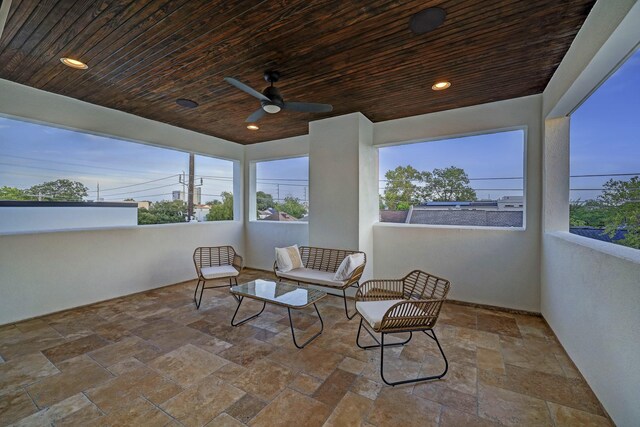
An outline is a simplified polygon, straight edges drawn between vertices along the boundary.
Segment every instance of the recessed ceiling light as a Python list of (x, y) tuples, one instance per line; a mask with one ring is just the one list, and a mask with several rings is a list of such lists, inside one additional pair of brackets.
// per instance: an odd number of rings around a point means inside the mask
[(60, 60), (63, 64), (71, 68), (84, 70), (88, 68), (87, 64), (75, 59), (64, 57), (60, 58)]
[(195, 108), (199, 106), (199, 104), (193, 100), (181, 98), (176, 100), (176, 102), (179, 106), (187, 108)]
[(451, 85), (451, 83), (447, 81), (438, 81), (440, 82), (436, 82), (432, 87), (433, 90), (437, 91), (446, 89), (450, 87)]
[(248, 126), (247, 124), (247, 129), (252, 130), (259, 130), (259, 126), (255, 124), (249, 124)]

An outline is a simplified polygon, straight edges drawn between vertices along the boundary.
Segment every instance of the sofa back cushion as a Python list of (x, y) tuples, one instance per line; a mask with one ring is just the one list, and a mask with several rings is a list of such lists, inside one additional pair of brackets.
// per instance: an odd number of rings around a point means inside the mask
[(283, 272), (287, 272), (295, 269), (303, 267), (303, 265), (299, 250), (297, 245), (288, 247), (275, 249), (276, 253), (276, 263), (279, 271)]

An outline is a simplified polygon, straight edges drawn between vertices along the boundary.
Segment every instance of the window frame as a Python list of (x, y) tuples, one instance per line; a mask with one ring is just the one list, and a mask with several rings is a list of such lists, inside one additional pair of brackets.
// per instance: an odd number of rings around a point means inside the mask
[[(400, 141), (387, 142), (376, 145), (378, 160), (380, 157), (379, 149), (396, 146), (435, 142), (439, 142), (461, 138), (515, 131), (522, 131), (523, 137), (522, 153), (523, 179), (523, 221), (521, 227), (506, 227), (484, 226), (458, 225), (432, 224), (415, 224), (384, 222), (380, 221), (380, 210), (378, 206), (378, 219), (373, 226), (384, 227), (400, 227), (421, 228), (444, 229), (474, 230), (523, 232), (527, 230), (528, 207), (528, 169), (527, 165), (528, 159), (528, 124), (484, 129), (476, 131), (446, 134), (431, 137)], [(377, 177), (376, 186), (378, 194), (380, 193), (379, 188), (380, 178), (380, 170), (379, 167), (376, 173)]]
[[(234, 217), (232, 220), (206, 221), (196, 223), (186, 222), (181, 222), (161, 224), (153, 224), (94, 227), (83, 227), (45, 230), (37, 230), (0, 232), (0, 236), (23, 235), (29, 235), (47, 233), (55, 233), (110, 230), (133, 230), (141, 228), (145, 229), (159, 227), (183, 226), (188, 224), (193, 225), (235, 223), (242, 222), (242, 196), (244, 193), (242, 187), (242, 160), (214, 155), (194, 150), (187, 150), (175, 147), (113, 135), (107, 133), (88, 130), (45, 121), (8, 114), (0, 112), (0, 117), (10, 120), (31, 124), (55, 128), (84, 134), (113, 139), (134, 144), (144, 145), (178, 152), (188, 154), (192, 153), (197, 156), (202, 156), (231, 162), (233, 171), (233, 177), (232, 181), (234, 200)], [(240, 197), (235, 197), (237, 193)]]
[[(261, 220), (257, 219), (257, 164), (260, 163), (285, 160), (305, 158), (310, 159), (309, 153), (301, 155), (299, 154), (288, 156), (280, 156), (272, 158), (258, 159), (251, 160), (249, 163), (249, 189), (248, 194), (249, 198), (248, 209), (248, 222), (252, 223), (285, 224), (289, 224), (308, 225), (310, 221), (303, 221), (299, 220), (295, 221), (283, 221)], [(309, 191), (310, 192), (309, 170), (307, 173), (307, 180)]]

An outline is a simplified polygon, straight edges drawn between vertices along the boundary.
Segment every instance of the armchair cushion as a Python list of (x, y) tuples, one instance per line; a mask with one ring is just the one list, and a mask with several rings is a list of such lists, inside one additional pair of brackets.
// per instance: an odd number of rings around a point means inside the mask
[(317, 284), (332, 287), (342, 288), (346, 283), (343, 281), (337, 281), (333, 279), (334, 273), (332, 272), (322, 271), (306, 268), (299, 268), (286, 272), (276, 271), (277, 276), (295, 281)]
[(206, 279), (214, 279), (219, 278), (234, 277), (239, 275), (239, 272), (233, 266), (229, 265), (224, 265), (220, 266), (205, 267), (201, 268), (201, 272), (202, 276)]
[(369, 324), (373, 329), (377, 329), (380, 325), (384, 316), (391, 307), (397, 303), (407, 301), (402, 299), (394, 299), (392, 300), (370, 301), (360, 301), (356, 302), (356, 309), (361, 315)]
[(365, 257), (363, 253), (354, 253), (344, 258), (334, 276), (333, 279), (337, 281), (343, 281), (349, 278), (356, 268), (365, 263)]

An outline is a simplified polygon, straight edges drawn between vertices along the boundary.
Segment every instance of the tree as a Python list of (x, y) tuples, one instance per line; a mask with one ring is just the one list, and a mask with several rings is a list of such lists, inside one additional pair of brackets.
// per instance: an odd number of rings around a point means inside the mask
[(400, 210), (409, 209), (409, 206), (419, 203), (421, 198), (419, 192), (419, 188), (417, 183), (422, 182), (423, 177), (421, 173), (410, 165), (404, 166), (399, 166), (393, 170), (390, 170), (385, 173), (386, 183), (384, 193), (384, 203), (389, 210)]
[(601, 228), (604, 228), (609, 220), (612, 209), (606, 206), (601, 202), (597, 200), (588, 200), (584, 202), (578, 200), (570, 204), (570, 225), (576, 227), (585, 226)]
[(68, 180), (69, 179), (58, 179), (58, 180), (46, 182), (42, 184), (36, 185), (27, 190), (27, 193), (36, 196), (41, 195), (45, 200), (62, 201), (82, 201), (88, 194), (88, 188), (80, 182)]
[(4, 186), (0, 188), (0, 200), (24, 201), (25, 200), (34, 200), (34, 197), (27, 195), (25, 191), (18, 188), (12, 187)]
[(434, 169), (430, 177), (423, 177), (427, 191), (430, 195), (431, 200), (436, 201), (475, 201), (477, 198), (475, 191), (469, 185), (469, 179), (464, 169), (452, 166), (442, 169)]
[(207, 222), (208, 221), (234, 220), (233, 211), (233, 194), (228, 192), (222, 192), (223, 201), (216, 200), (210, 203), (210, 208), (209, 212), (206, 217)]
[(173, 201), (161, 201), (153, 203), (149, 209), (141, 208), (138, 211), (138, 224), (157, 224), (172, 223), (185, 222), (186, 212), (186, 204), (180, 200)]
[(627, 246), (640, 249), (640, 176), (634, 176), (629, 181), (615, 180), (611, 179), (604, 184), (602, 194), (599, 198), (600, 202), (611, 209), (605, 226), (605, 230), (612, 238), (618, 230), (622, 228), (626, 229), (626, 233), (625, 238), (616, 242)]
[(307, 211), (306, 207), (302, 204), (298, 198), (291, 196), (286, 196), (283, 203), (277, 203), (275, 207), (278, 211), (286, 213), (298, 219), (299, 219), (306, 215)]
[(272, 195), (261, 191), (257, 191), (256, 194), (257, 210), (262, 211), (266, 210), (270, 208), (275, 208), (275, 202)]

